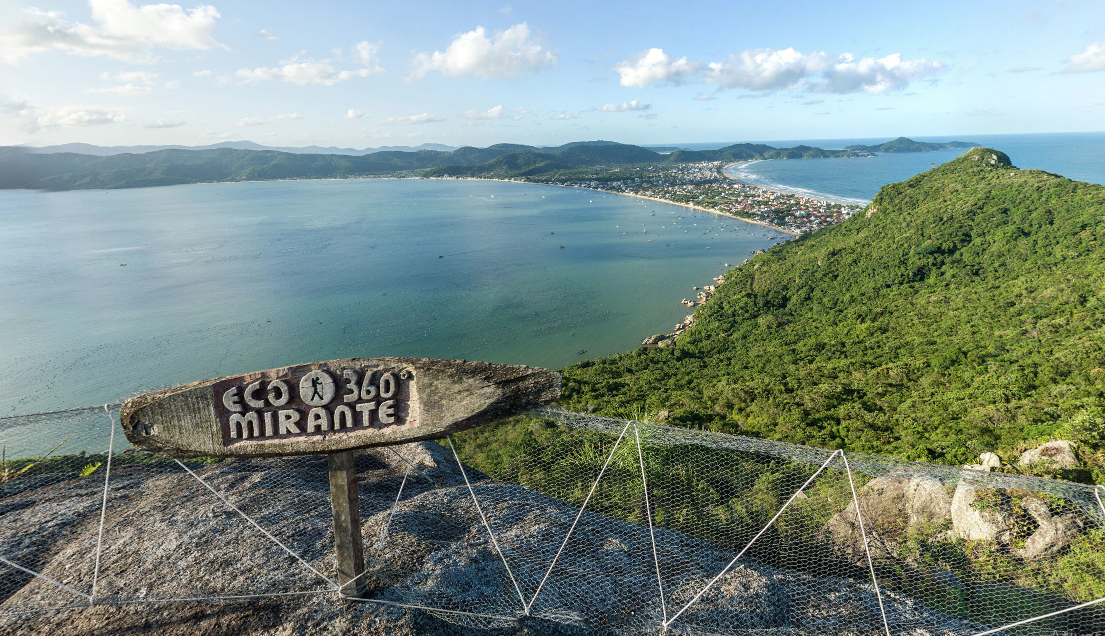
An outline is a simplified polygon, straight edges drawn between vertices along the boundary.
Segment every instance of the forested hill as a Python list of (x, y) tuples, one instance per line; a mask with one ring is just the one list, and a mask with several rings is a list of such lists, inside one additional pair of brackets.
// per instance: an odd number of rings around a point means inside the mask
[(680, 164), (707, 162), (728, 162), (759, 159), (791, 159), (830, 158), (864, 156), (866, 153), (850, 150), (829, 150), (801, 145), (790, 148), (778, 148), (762, 144), (741, 143), (715, 150), (697, 151), (679, 149), (665, 155), (634, 146), (613, 147), (607, 146), (581, 146), (550, 152), (546, 149), (535, 151), (528, 150), (504, 154), (482, 164), (448, 165), (429, 170), (423, 175), (429, 177), (456, 176), (467, 177), (500, 178), (534, 177), (546, 179), (581, 177), (580, 170), (617, 165)]
[(965, 149), (980, 146), (976, 143), (959, 141), (943, 142), (920, 142), (904, 137), (900, 137), (878, 145), (854, 145), (848, 146), (844, 149), (862, 152), (885, 152), (889, 153), (900, 152), (925, 152), (946, 149)]
[(678, 151), (666, 155), (639, 146), (602, 141), (569, 143), (553, 149), (514, 144), (499, 144), (484, 148), (465, 147), (452, 151), (423, 150), (418, 152), (384, 151), (362, 156), (339, 154), (309, 154), (224, 148), (201, 150), (169, 149), (146, 153), (99, 156), (70, 153), (37, 154), (18, 147), (0, 147), (0, 188), (36, 188), (54, 190), (139, 187), (210, 182), (356, 177), (402, 173), (408, 174), (474, 176), (505, 178), (538, 175), (551, 176), (563, 171), (585, 171), (600, 167), (666, 164), (761, 158), (795, 158), (855, 155), (853, 151), (830, 151), (804, 146), (781, 149), (763, 145), (739, 144), (713, 151)]
[(712, 299), (697, 312), (695, 324), (670, 347), (645, 349), (567, 367), (563, 399), (570, 408), (609, 414), (668, 410), (674, 424), (837, 448), (957, 464), (972, 462), (983, 451), (1013, 452), (1055, 437), (1079, 441), (1088, 452), (1101, 451), (1105, 438), (1105, 188), (1040, 171), (1015, 169), (1002, 152), (975, 148), (960, 158), (903, 182), (883, 187), (863, 214), (779, 246), (730, 271)]

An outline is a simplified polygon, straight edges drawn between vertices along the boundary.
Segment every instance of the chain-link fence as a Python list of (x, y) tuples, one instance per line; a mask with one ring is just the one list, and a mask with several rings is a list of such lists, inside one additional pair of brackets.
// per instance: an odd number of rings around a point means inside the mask
[[(493, 462), (452, 440), (359, 451), (357, 461), (368, 592), (363, 602), (418, 609), (467, 627), (509, 627), (527, 616), (590, 633), (797, 634), (1105, 634), (1105, 488), (1052, 480), (872, 457), (647, 423), (543, 409), (528, 432)], [(220, 603), (242, 600), (288, 603), (307, 597), (320, 600), (312, 611), (339, 614), (349, 607), (338, 600), (326, 460), (320, 456), (235, 460), (172, 460), (126, 449), (111, 408), (105, 412), (71, 411), (0, 420), (0, 437), (18, 440), (21, 427), (80, 428), (97, 416), (106, 448), (72, 442), (9, 454), (5, 443), (0, 486), (0, 629), (34, 634), (61, 623), (88, 624), (100, 606)]]

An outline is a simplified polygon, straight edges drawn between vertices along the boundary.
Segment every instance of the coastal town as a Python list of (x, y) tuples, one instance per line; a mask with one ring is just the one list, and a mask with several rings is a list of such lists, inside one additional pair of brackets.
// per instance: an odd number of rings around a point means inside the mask
[(816, 230), (849, 218), (861, 208), (819, 199), (771, 190), (727, 177), (722, 171), (723, 165), (717, 161), (669, 166), (647, 166), (621, 169), (612, 174), (590, 175), (567, 179), (524, 178), (528, 182), (574, 187), (638, 196), (690, 206), (771, 225), (794, 234)]

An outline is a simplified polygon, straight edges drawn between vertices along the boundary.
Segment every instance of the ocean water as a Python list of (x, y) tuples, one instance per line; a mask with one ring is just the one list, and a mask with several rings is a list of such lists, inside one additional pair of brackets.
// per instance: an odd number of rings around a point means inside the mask
[[(749, 183), (787, 192), (830, 199), (838, 202), (865, 205), (886, 184), (902, 181), (962, 155), (966, 150), (941, 150), (921, 153), (887, 153), (865, 158), (782, 160), (761, 161), (733, 166), (728, 171), (730, 175)], [(1060, 134), (1004, 135), (962, 135), (940, 138), (917, 137), (921, 141), (947, 141), (956, 140), (973, 142), (1005, 152), (1018, 168), (1045, 170), (1077, 180), (1105, 184), (1105, 133), (1065, 133)], [(777, 146), (790, 146), (802, 143), (827, 148), (841, 148), (848, 145), (881, 143), (887, 139), (795, 140), (768, 143)]]
[[(669, 331), (690, 311), (678, 303), (725, 269), (782, 238), (764, 227), (673, 205), (577, 189), (491, 181), (323, 180), (192, 185), (125, 190), (60, 192), (0, 191), (0, 343), (0, 417), (111, 402), (147, 391), (191, 381), (316, 360), (390, 355), (480, 360), (558, 368), (580, 360), (634, 349), (646, 335)], [(106, 447), (108, 419), (102, 414), (80, 415), (53, 425), (0, 419), (0, 439), (9, 457), (46, 452), (69, 427), (81, 432), (65, 449)]]

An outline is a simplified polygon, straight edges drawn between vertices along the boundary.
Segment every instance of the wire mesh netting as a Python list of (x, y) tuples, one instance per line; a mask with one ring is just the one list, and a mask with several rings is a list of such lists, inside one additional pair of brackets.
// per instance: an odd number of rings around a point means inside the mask
[[(528, 616), (590, 633), (788, 634), (1105, 634), (1105, 515), (1101, 487), (1009, 474), (924, 464), (555, 410), (542, 410), (533, 433), (492, 466), (446, 440), (358, 451), (356, 458), (367, 586), (364, 602), (414, 608), (466, 627), (508, 627)], [(40, 632), (50, 617), (102, 605), (225, 602), (246, 599), (326, 598), (331, 612), (340, 613), (326, 458), (320, 456), (180, 462), (131, 449), (117, 436), (103, 449), (67, 444), (4, 455), (0, 488), (0, 626), (28, 633)], [(64, 425), (81, 412), (29, 416), (35, 424)], [(115, 427), (114, 411), (96, 413), (105, 432)], [(0, 432), (29, 424), (10, 420)]]

